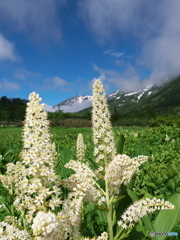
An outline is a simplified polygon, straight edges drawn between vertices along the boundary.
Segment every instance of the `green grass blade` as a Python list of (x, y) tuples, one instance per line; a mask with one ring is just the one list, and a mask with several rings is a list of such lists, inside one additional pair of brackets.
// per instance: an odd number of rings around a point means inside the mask
[(11, 206), (8, 206), (8, 202), (7, 199), (6, 199), (1, 196), (0, 197), (0, 203), (3, 203), (1, 204), (5, 207), (4, 208), (8, 213), (8, 214), (12, 215), (12, 210)]

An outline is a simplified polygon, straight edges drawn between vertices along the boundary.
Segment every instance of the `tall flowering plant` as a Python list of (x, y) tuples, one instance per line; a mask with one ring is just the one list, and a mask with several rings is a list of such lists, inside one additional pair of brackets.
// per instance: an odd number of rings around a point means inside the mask
[[(95, 80), (93, 87), (93, 106), (92, 115), (94, 151), (94, 155), (95, 161), (98, 165), (97, 171), (93, 171), (85, 160), (85, 155), (83, 152), (83, 144), (79, 145), (79, 151), (81, 157), (76, 158), (80, 161), (71, 160), (65, 167), (73, 169), (75, 173), (68, 178), (64, 180), (64, 184), (80, 197), (89, 202), (99, 204), (99, 209), (105, 209), (107, 222), (107, 234), (109, 240), (118, 240), (125, 239), (133, 229), (136, 223), (142, 219), (146, 215), (161, 209), (174, 209), (174, 205), (162, 199), (151, 198), (146, 198), (135, 202), (125, 209), (121, 216), (117, 216), (116, 207), (117, 203), (121, 204), (120, 200), (122, 199), (121, 192), (121, 186), (130, 183), (132, 176), (139, 171), (139, 166), (149, 158), (146, 156), (140, 156), (132, 158), (124, 154), (118, 154), (115, 147), (114, 135), (110, 121), (110, 115), (103, 86), (100, 80)], [(103, 180), (105, 184), (99, 184)], [(115, 224), (119, 227), (114, 228)]]
[[(24, 239), (28, 240), (32, 239), (43, 240), (65, 240), (68, 238), (75, 239), (79, 234), (79, 223), (82, 200), (80, 196), (77, 200), (75, 194), (71, 193), (69, 194), (67, 199), (63, 201), (61, 199), (60, 179), (55, 172), (55, 163), (57, 155), (56, 153), (55, 146), (51, 141), (51, 135), (49, 131), (49, 122), (47, 119), (47, 112), (44, 111), (44, 104), (40, 104), (41, 98), (34, 92), (29, 95), (29, 102), (27, 105), (26, 114), (23, 131), (23, 149), (20, 154), (21, 160), (16, 162), (16, 164), (12, 163), (7, 164), (7, 170), (6, 175), (0, 175), (0, 179), (4, 186), (14, 198), (13, 204), (11, 207), (12, 211), (9, 211), (11, 215), (6, 217), (3, 222), (0, 222), (0, 239), (5, 240), (9, 240)], [(61, 209), (56, 215), (57, 209)], [(6, 208), (6, 203), (3, 204)]]

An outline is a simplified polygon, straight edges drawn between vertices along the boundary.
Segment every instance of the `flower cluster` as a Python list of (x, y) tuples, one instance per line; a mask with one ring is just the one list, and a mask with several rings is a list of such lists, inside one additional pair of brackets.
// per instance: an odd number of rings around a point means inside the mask
[(39, 211), (53, 210), (61, 204), (60, 193), (60, 182), (55, 173), (54, 164), (56, 160), (56, 153), (54, 144), (51, 143), (51, 135), (49, 132), (49, 123), (47, 119), (47, 114), (44, 110), (44, 104), (40, 104), (41, 99), (37, 93), (31, 93), (29, 97), (29, 103), (27, 103), (26, 115), (24, 123), (23, 136), (23, 149), (20, 155), (22, 161), (17, 161), (16, 164), (12, 163), (7, 164), (7, 171), (5, 176), (0, 175), (0, 179), (4, 185), (16, 198), (13, 204), (18, 211), (25, 213), (25, 217), (24, 221), (26, 225), (31, 223), (35, 214)]
[[(15, 189), (15, 187), (19, 188), (18, 187), (19, 182), (23, 180), (23, 179), (26, 175), (26, 169), (24, 165), (20, 162), (16, 162), (16, 164), (12, 163), (8, 163), (7, 166), (7, 168), (6, 175), (0, 175), (0, 181), (3, 183), (4, 187), (8, 188), (11, 195), (12, 193), (13, 195), (13, 191), (17, 191), (19, 190)], [(17, 195), (20, 193), (18, 191)]]
[(34, 235), (41, 238), (45, 237), (45, 239), (49, 238), (50, 239), (59, 239), (57, 238), (58, 230), (58, 224), (59, 226), (58, 220), (55, 214), (51, 213), (52, 212), (45, 213), (40, 211), (33, 220), (32, 228), (33, 230)]
[(3, 240), (32, 240), (31, 236), (30, 235), (27, 231), (23, 230), (21, 230), (8, 223), (3, 221), (4, 222), (0, 222), (0, 239)]
[[(28, 217), (28, 221), (30, 222), (34, 213), (38, 211), (45, 211), (48, 209), (53, 209), (61, 204), (60, 195), (60, 190), (59, 186), (60, 182), (55, 174), (54, 165), (56, 158), (56, 153), (55, 149), (54, 144), (51, 143), (51, 135), (49, 132), (49, 123), (47, 119), (47, 114), (44, 110), (44, 104), (40, 104), (41, 98), (39, 98), (39, 95), (33, 92), (29, 97), (29, 102), (26, 111), (26, 116), (24, 124), (23, 135), (23, 149), (20, 155), (22, 160), (23, 168), (25, 168), (23, 175), (23, 179), (16, 181), (16, 192), (15, 192), (18, 197), (14, 205), (21, 211), (27, 208), (29, 212)], [(51, 200), (47, 202), (46, 199), (52, 196)]]
[(100, 80), (96, 80), (93, 85), (93, 105), (92, 116), (92, 120), (93, 128), (92, 126), (93, 134), (93, 141), (95, 146), (94, 149), (94, 155), (97, 159), (95, 161), (105, 168), (105, 165), (109, 162), (115, 157), (116, 151), (115, 145), (114, 142), (114, 136), (110, 120), (110, 113), (108, 109), (107, 101), (104, 88)]
[(141, 218), (142, 218), (149, 213), (153, 213), (157, 210), (166, 209), (172, 210), (174, 209), (174, 205), (167, 201), (162, 200), (164, 199), (160, 199), (152, 198), (154, 199), (146, 198), (133, 203), (132, 205), (128, 207), (126, 211), (124, 212), (122, 216), (121, 215), (122, 220), (118, 221), (118, 225), (121, 226), (126, 229), (126, 228), (130, 228), (134, 227), (137, 222), (141, 220)]
[(79, 235), (79, 230), (81, 218), (82, 202), (83, 198), (81, 197), (77, 198), (76, 200), (73, 193), (69, 193), (68, 197), (63, 203), (63, 209), (56, 215), (51, 212), (47, 212), (47, 213), (40, 211), (33, 220), (33, 226), (32, 224), (33, 233), (36, 237), (37, 240), (67, 240), (71, 235), (72, 239), (77, 239)]
[(124, 154), (122, 155), (119, 154), (115, 156), (115, 157), (108, 165), (108, 166), (106, 170), (105, 179), (109, 181), (109, 185), (115, 190), (113, 191), (118, 191), (122, 183), (127, 184), (129, 183), (134, 173), (138, 171), (139, 167), (143, 162), (147, 161), (148, 157), (146, 156), (140, 156), (132, 158)]
[(83, 135), (80, 133), (79, 132), (77, 139), (77, 145), (76, 143), (77, 150), (77, 154), (76, 154), (78, 161), (83, 162), (85, 159), (85, 153), (86, 145), (84, 143)]
[(98, 191), (95, 185), (96, 185), (96, 182), (97, 178), (94, 172), (90, 169), (88, 165), (77, 161), (72, 160), (64, 166), (75, 171), (75, 174), (73, 174), (68, 178), (63, 180), (64, 185), (73, 191), (76, 196), (81, 196), (86, 200), (92, 202), (97, 200), (101, 198), (101, 194), (100, 191)]
[[(65, 238), (66, 236), (65, 240), (66, 240), (67, 236), (67, 233), (71, 233), (71, 234), (73, 237), (73, 239), (77, 239), (80, 234), (79, 229), (80, 229), (81, 217), (83, 202), (83, 196), (79, 196), (77, 195), (73, 192), (72, 192), (68, 194), (68, 198), (63, 202), (63, 209), (59, 214), (58, 212), (58, 216), (60, 223), (61, 227), (60, 228), (62, 233), (64, 230)], [(65, 231), (66, 229), (66, 233)]]

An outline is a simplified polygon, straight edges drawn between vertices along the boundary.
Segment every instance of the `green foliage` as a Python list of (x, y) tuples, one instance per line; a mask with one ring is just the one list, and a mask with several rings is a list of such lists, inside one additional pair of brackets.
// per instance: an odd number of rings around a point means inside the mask
[(162, 126), (158, 128), (149, 128), (145, 131), (139, 131), (137, 137), (132, 138), (133, 132), (130, 136), (126, 136), (125, 153), (133, 157), (134, 156), (138, 155), (140, 151), (149, 156), (148, 162), (144, 163), (141, 168), (141, 171), (136, 180), (134, 187), (138, 196), (142, 197), (147, 193), (151, 195), (160, 196), (167, 199), (174, 193), (179, 193), (180, 191), (179, 182), (180, 184), (180, 164), (179, 166), (180, 158), (180, 128)]
[(168, 115), (166, 116), (159, 116), (154, 119), (151, 120), (149, 124), (149, 126), (153, 127), (158, 126), (164, 125), (167, 126), (172, 126), (177, 125), (175, 126), (180, 126), (180, 117), (179, 117), (175, 115)]
[[(133, 178), (127, 189), (125, 187), (120, 190), (125, 199), (119, 199), (116, 204), (117, 218), (121, 215), (126, 206), (122, 205), (125, 201), (127, 206), (132, 203), (132, 199), (139, 199), (145, 196), (148, 197), (154, 196), (164, 198), (165, 200), (169, 200), (176, 194), (180, 194), (180, 163), (180, 128), (173, 126), (159, 126), (161, 127), (147, 128), (140, 128), (136, 127), (132, 128), (120, 128), (118, 127), (114, 128), (116, 142), (120, 144), (120, 148), (119, 153), (122, 153), (122, 145), (123, 147), (123, 152), (131, 157), (134, 157), (141, 154), (148, 155), (150, 160), (141, 166), (140, 174)], [(55, 127), (50, 129), (53, 135), (52, 138), (56, 145), (56, 149), (59, 155), (56, 166), (57, 173), (63, 178), (69, 177), (73, 172), (63, 166), (71, 159), (76, 159), (76, 142), (78, 133), (82, 133), (87, 147), (86, 154), (86, 158), (92, 169), (96, 169), (97, 167), (92, 160), (94, 156), (93, 155), (92, 128), (73, 128)], [(1, 174), (5, 172), (7, 163), (19, 159), (18, 155), (22, 147), (21, 140), (21, 128), (7, 127), (0, 127), (0, 153), (3, 157), (0, 167)], [(84, 214), (82, 224), (83, 232), (84, 236), (98, 236), (100, 231), (106, 229), (106, 222), (103, 213), (101, 213), (93, 206), (88, 206)], [(129, 237), (124, 239), (131, 240), (137, 239), (142, 240), (150, 240), (150, 227), (157, 217), (158, 213), (153, 216), (149, 217), (143, 219), (132, 232)], [(0, 190), (1, 196), (8, 196), (4, 200), (10, 207), (12, 199), (9, 199), (8, 194), (4, 192), (5, 190), (0, 185)], [(9, 213), (2, 208), (0, 208), (1, 220)], [(175, 228), (171, 231), (177, 232), (180, 231), (180, 225), (176, 224)], [(68, 191), (67, 189), (63, 189), (63, 198), (67, 195)], [(117, 226), (115, 223), (114, 227), (114, 231), (117, 231)], [(178, 238), (173, 237), (169, 238), (173, 240)], [(123, 137), (127, 140), (123, 143)], [(131, 194), (135, 192), (135, 196)]]
[(69, 119), (65, 119), (61, 120), (57, 119), (51, 121), (51, 127), (57, 127), (55, 126), (63, 127), (74, 128), (74, 127), (78, 128), (87, 127), (91, 127), (92, 125), (91, 121), (90, 120), (82, 119), (75, 119), (71, 118)]
[(0, 121), (5, 121), (9, 122), (20, 121), (24, 120), (26, 106), (27, 100), (25, 100), (18, 98), (11, 98), (13, 99), (8, 98), (5, 96), (4, 96), (0, 98)]
[(113, 113), (111, 115), (111, 122), (114, 122), (118, 120), (120, 116), (120, 115), (117, 110), (117, 108), (118, 107), (114, 106)]

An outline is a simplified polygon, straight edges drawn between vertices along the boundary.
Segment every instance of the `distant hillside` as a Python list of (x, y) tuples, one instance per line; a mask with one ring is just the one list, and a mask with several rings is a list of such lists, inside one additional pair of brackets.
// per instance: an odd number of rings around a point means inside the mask
[(169, 112), (174, 111), (174, 109), (178, 109), (180, 106), (180, 76), (168, 83), (163, 85), (160, 89), (148, 97), (147, 101), (151, 109), (152, 108), (156, 113), (157, 111), (164, 112), (167, 110)]
[[(120, 89), (108, 95), (107, 94), (108, 103), (112, 118), (111, 121), (118, 121), (122, 124), (133, 125), (140, 124), (144, 125), (148, 124), (151, 119), (156, 119), (160, 116), (165, 116), (169, 115), (176, 116), (179, 123), (180, 119), (180, 76), (179, 76), (171, 81), (160, 86), (144, 86), (136, 92), (129, 92), (127, 93)], [(45, 110), (49, 112), (49, 119), (54, 122), (54, 126), (59, 119), (75, 118), (81, 118), (90, 120), (92, 107), (91, 107), (93, 98), (92, 96), (82, 95), (78, 95), (74, 97), (69, 98), (62, 102), (52, 107), (46, 104)], [(2, 121), (9, 122), (20, 122), (24, 119), (27, 100), (25, 100), (18, 98), (13, 98), (11, 99), (4, 96), (0, 98), (0, 120), (1, 124), (7, 124)]]
[[(180, 114), (180, 75), (177, 78), (171, 81), (160, 86), (150, 86), (144, 89), (142, 89), (137, 92), (125, 93), (121, 90), (117, 90), (117, 91), (107, 96), (108, 98), (108, 102), (110, 111), (113, 112), (114, 108), (116, 108), (116, 110), (122, 117), (125, 116), (152, 116), (164, 114), (173, 114), (177, 115)], [(78, 112), (79, 114), (83, 114), (89, 111), (93, 108), (91, 107)]]

